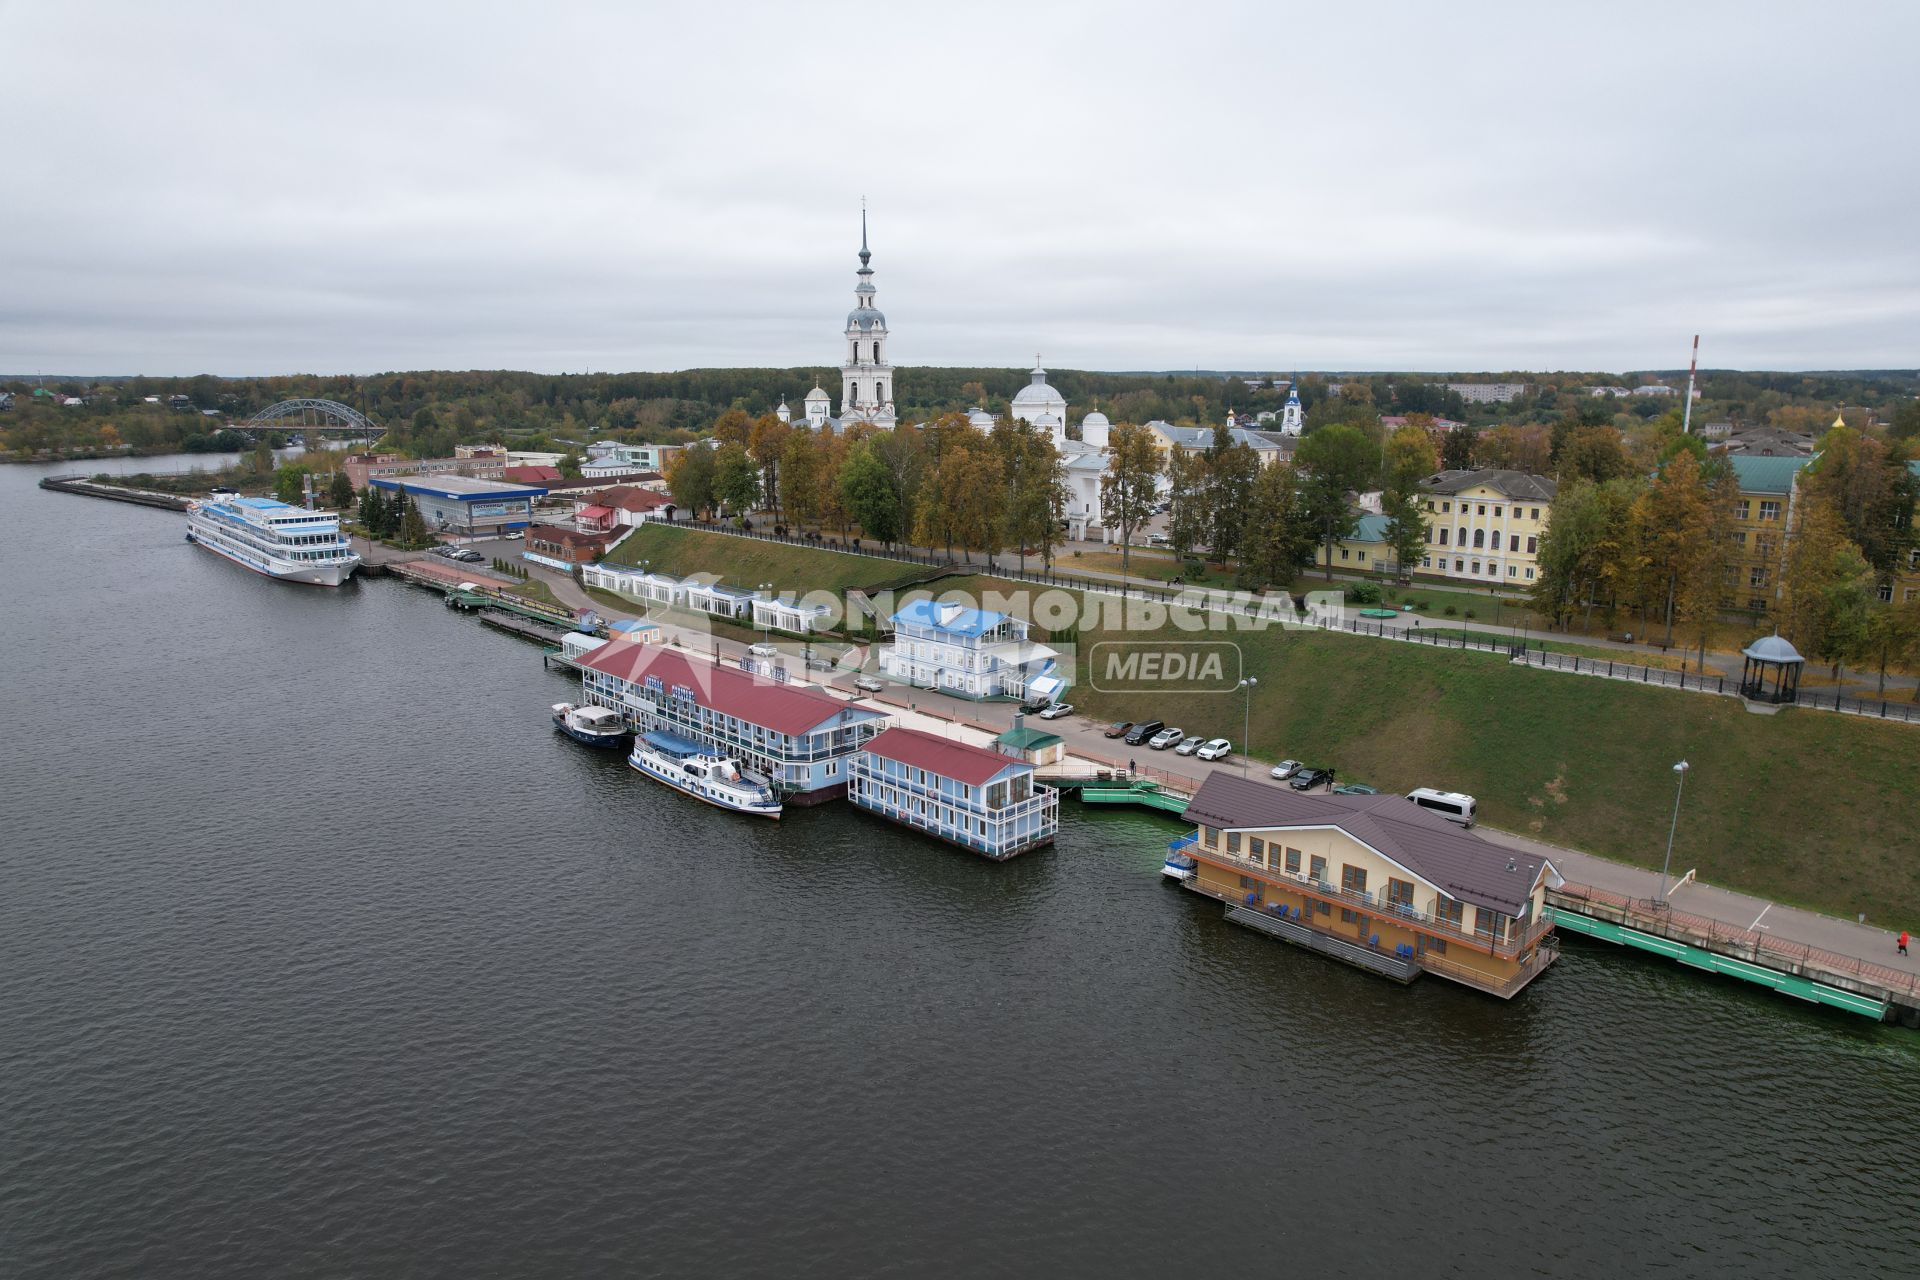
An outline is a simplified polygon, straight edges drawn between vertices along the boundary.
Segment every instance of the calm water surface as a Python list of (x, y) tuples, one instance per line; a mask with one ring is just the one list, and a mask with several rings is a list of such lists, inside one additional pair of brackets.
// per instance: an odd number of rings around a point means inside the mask
[(186, 545), (179, 516), (34, 490), (38, 470), (0, 467), (0, 689), (0, 1276), (1204, 1274), (1914, 1276), (1920, 1262), (1920, 1038), (1572, 940), (1562, 963), (1511, 1006), (1430, 979), (1405, 990), (1222, 923), (1218, 906), (1162, 886), (1155, 873), (1171, 823), (1066, 807), (1056, 848), (995, 867), (834, 806), (759, 825), (689, 803), (552, 734), (545, 711), (571, 684), (541, 671), (536, 648), (446, 612), (432, 595), (383, 581), (327, 592), (272, 583)]

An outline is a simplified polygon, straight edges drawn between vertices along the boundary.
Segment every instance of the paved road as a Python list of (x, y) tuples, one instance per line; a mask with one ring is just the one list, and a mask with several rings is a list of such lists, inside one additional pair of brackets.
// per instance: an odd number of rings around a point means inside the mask
[[(1894, 938), (1902, 925), (1863, 924), (1784, 905), (1694, 880), (1669, 893), (1669, 902), (1677, 909), (1740, 929), (1756, 929), (1784, 941), (1807, 945), (1920, 977), (1920, 945), (1905, 960), (1897, 956)], [(1133, 763), (1142, 775), (1194, 787), (1214, 770), (1264, 778), (1272, 763), (1237, 756), (1214, 763), (1128, 746), (1104, 736), (1104, 725), (1072, 715), (1055, 721), (1029, 721), (1063, 737), (1071, 754), (1091, 764), (1122, 766)], [(982, 742), (1011, 726), (1017, 708), (1006, 702), (977, 703), (922, 690), (900, 688), (868, 703), (899, 715), (903, 721)], [(1660, 888), (1659, 872), (1483, 826), (1476, 828), (1487, 839), (1549, 858), (1568, 880), (1636, 898), (1652, 899)], [(667, 637), (691, 649), (736, 658), (746, 651), (745, 643), (716, 637), (705, 631), (665, 623)], [(597, 609), (603, 616), (624, 616), (585, 594), (567, 575), (535, 566), (534, 570), (569, 606)], [(855, 699), (849, 674), (836, 675), (827, 684)], [(1689, 868), (1675, 866), (1673, 878), (1678, 880)], [(489, 555), (500, 553), (484, 545), (476, 548)], [(645, 616), (637, 607), (624, 617)]]

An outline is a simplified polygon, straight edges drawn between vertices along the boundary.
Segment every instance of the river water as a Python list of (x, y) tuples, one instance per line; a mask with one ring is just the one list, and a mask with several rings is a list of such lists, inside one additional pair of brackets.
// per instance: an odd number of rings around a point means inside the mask
[[(1066, 806), (1055, 848), (994, 866), (833, 805), (758, 824), (687, 802), (554, 735), (546, 711), (573, 683), (541, 669), (536, 648), (448, 612), (429, 594), (382, 580), (331, 592), (272, 583), (187, 545), (178, 515), (35, 490), (40, 469), (0, 467), (0, 637), (7, 719), (0, 746), (0, 1273), (7, 1276), (660, 1275), (774, 1276), (1267, 1274), (1892, 1276), (1920, 1274), (1920, 1037), (1571, 939), (1561, 963), (1511, 1005), (1430, 979), (1404, 989), (1223, 923), (1220, 908), (1157, 879), (1170, 821)], [(164, 470), (166, 459), (76, 469)]]

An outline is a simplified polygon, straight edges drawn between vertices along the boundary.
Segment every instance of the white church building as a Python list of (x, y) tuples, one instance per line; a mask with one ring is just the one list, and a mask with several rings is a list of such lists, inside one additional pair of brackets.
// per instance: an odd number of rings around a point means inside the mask
[[(857, 422), (888, 430), (896, 426), (894, 369), (888, 351), (889, 333), (886, 318), (877, 306), (864, 208), (861, 221), (862, 237), (853, 309), (848, 314), (844, 331), (840, 409), (836, 417), (830, 393), (818, 385), (806, 394), (798, 419), (784, 400), (775, 411), (780, 421), (841, 433)], [(1098, 528), (1110, 542), (1113, 536), (1103, 522), (1101, 484), (1107, 468), (1111, 423), (1097, 409), (1082, 420), (1080, 440), (1067, 435), (1068, 403), (1037, 362), (1029, 382), (1011, 401), (1010, 415), (1047, 433), (1061, 455), (1066, 493), (1065, 516), (1071, 538), (1082, 539)], [(967, 414), (971, 425), (984, 433), (992, 430), (995, 417), (977, 406)]]

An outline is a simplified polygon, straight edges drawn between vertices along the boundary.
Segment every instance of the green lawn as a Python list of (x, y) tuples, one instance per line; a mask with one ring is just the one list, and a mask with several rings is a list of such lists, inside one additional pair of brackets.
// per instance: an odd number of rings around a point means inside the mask
[[(1251, 724), (1256, 755), (1294, 757), (1397, 792), (1424, 784), (1474, 793), (1487, 823), (1648, 866), (1660, 865), (1673, 801), (1672, 762), (1691, 762), (1674, 857), (1676, 875), (1695, 866), (1706, 880), (1850, 916), (1857, 911), (1879, 920), (1920, 917), (1920, 842), (1909, 817), (1920, 803), (1920, 730), (1808, 710), (1754, 716), (1733, 699), (1513, 667), (1499, 655), (1430, 649), (1345, 635), (1272, 632), (1240, 636), (1248, 674), (1258, 677)], [(1070, 697), (1094, 719), (1161, 717), (1191, 732), (1241, 739), (1242, 696), (1234, 693), (1145, 695), (1100, 692), (1084, 678)]]

